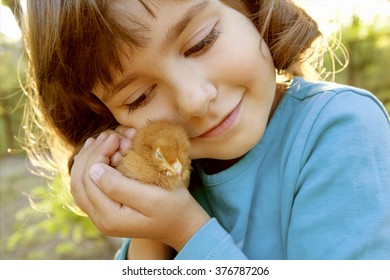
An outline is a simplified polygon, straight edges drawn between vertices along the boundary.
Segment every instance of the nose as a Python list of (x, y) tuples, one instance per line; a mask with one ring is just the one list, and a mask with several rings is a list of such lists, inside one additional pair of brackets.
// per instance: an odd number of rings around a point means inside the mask
[(217, 95), (217, 90), (214, 84), (206, 78), (196, 74), (193, 70), (183, 74), (183, 72), (176, 76), (176, 77), (172, 83), (172, 87), (175, 100), (175, 104), (179, 113), (184, 117), (188, 118), (195, 117), (201, 117), (205, 115), (209, 110), (210, 105), (215, 99)]

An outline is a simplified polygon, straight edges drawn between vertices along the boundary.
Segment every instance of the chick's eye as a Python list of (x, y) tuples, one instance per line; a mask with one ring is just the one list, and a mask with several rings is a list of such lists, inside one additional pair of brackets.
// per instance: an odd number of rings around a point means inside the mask
[(161, 153), (160, 149), (157, 149), (155, 154), (158, 159), (160, 160), (164, 160), (164, 158)]
[(143, 107), (148, 104), (153, 97), (154, 95), (154, 91), (156, 87), (156, 85), (153, 85), (153, 86), (149, 88), (144, 92), (134, 101), (129, 104), (124, 105), (129, 108), (128, 109), (129, 113), (130, 113), (138, 109)]
[(208, 35), (203, 39), (185, 52), (184, 55), (185, 57), (192, 56), (196, 56), (201, 54), (205, 52), (215, 43), (219, 36), (220, 32), (214, 27)]

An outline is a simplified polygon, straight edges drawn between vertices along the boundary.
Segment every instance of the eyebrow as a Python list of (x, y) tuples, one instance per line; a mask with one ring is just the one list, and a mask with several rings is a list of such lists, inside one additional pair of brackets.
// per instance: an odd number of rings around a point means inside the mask
[[(172, 44), (180, 35), (185, 29), (194, 17), (199, 14), (203, 12), (210, 4), (210, 0), (206, 0), (191, 6), (193, 7), (189, 8), (182, 18), (175, 24), (170, 28), (168, 30), (162, 44), (163, 49)], [(105, 103), (110, 101), (115, 95), (129, 84), (133, 82), (137, 79), (138, 75), (128, 75), (121, 80), (113, 86), (110, 90), (108, 94), (104, 94), (101, 100)], [(153, 14), (152, 17), (156, 18)]]
[(137, 75), (127, 75), (117, 83), (115, 83), (113, 87), (109, 90), (108, 94), (104, 94), (102, 97), (102, 101), (105, 103), (110, 101), (115, 95), (117, 93), (127, 86), (128, 85), (135, 81), (138, 77)]
[(172, 27), (167, 31), (165, 38), (163, 41), (162, 46), (163, 49), (172, 44), (179, 36), (185, 29), (191, 21), (195, 16), (201, 13), (209, 6), (210, 2), (209, 0), (206, 0), (191, 7), (179, 21)]

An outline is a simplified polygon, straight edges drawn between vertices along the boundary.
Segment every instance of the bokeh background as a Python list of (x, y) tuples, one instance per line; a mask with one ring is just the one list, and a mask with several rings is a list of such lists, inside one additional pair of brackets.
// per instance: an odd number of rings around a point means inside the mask
[[(20, 81), (23, 81), (25, 62), (23, 56), (23, 45), (19, 28), (14, 16), (15, 0), (2, 0), (0, 12), (0, 197), (0, 259), (112, 259), (120, 244), (120, 239), (103, 237), (95, 228), (88, 219), (76, 215), (64, 206), (56, 188), (57, 182), (50, 182), (44, 177), (35, 174), (17, 140), (19, 132), (25, 98), (20, 87)], [(342, 42), (345, 48), (339, 48), (335, 53), (335, 69), (341, 71), (335, 75), (334, 81), (367, 89), (377, 96), (384, 104), (390, 113), (390, 77), (389, 73), (390, 57), (390, 1), (386, 0), (361, 1), (357, 0), (340, 0), (336, 1), (326, 0), (297, 0), (296, 3), (300, 5), (319, 22), (323, 32), (328, 35), (332, 34)], [(333, 69), (330, 57), (325, 62), (326, 69)], [(349, 55), (349, 62), (347, 68), (342, 67)], [(345, 51), (349, 52), (347, 57)]]

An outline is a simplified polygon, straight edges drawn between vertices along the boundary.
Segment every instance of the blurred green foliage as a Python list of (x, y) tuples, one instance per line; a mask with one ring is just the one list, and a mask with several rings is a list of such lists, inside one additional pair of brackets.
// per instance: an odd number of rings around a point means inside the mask
[(24, 207), (17, 211), (15, 215), (16, 221), (14, 225), (14, 231), (7, 241), (6, 246), (6, 250), (10, 252), (23, 248), (31, 248), (24, 256), (25, 259), (82, 259), (87, 257), (104, 258), (98, 254), (105, 249), (107, 240), (104, 239), (89, 219), (72, 213), (63, 203), (63, 189), (60, 181), (57, 177), (50, 185), (50, 189), (47, 185), (39, 185), (34, 187), (26, 194), (30, 203), (28, 207)]
[(6, 155), (9, 149), (18, 149), (18, 144), (15, 138), (18, 132), (23, 113), (23, 104), (24, 96), (19, 84), (19, 78), (23, 80), (24, 78), (24, 73), (25, 61), (21, 57), (23, 46), (21, 42), (15, 42), (9, 41), (5, 38), (4, 34), (0, 33), (0, 126), (1, 130), (0, 135), (0, 155)]
[[(9, 252), (18, 251), (13, 258), (18, 258), (22, 254), (25, 259), (81, 259), (85, 258), (106, 259), (112, 258), (114, 249), (100, 233), (88, 218), (77, 215), (67, 208), (64, 204), (69, 200), (70, 192), (63, 188), (63, 185), (57, 177), (50, 183), (46, 180), (41, 180), (41, 185), (34, 180), (24, 180), (21, 185), (18, 179), (13, 177), (18, 176), (17, 170), (22, 169), (18, 167), (10, 178), (1, 178), (1, 205), (2, 211), (10, 211), (8, 206), (13, 200), (17, 201), (22, 193), (27, 197), (29, 204), (14, 212), (4, 213), (4, 216), (15, 215), (12, 224), (3, 224), (3, 218), (1, 227), (12, 227), (12, 234), (8, 235), (11, 230), (2, 231), (8, 236), (1, 236), (1, 252), (9, 256)], [(23, 82), (25, 75), (25, 62), (22, 55), (23, 49), (23, 43), (10, 41), (0, 32), (0, 160), (2, 171), (6, 168), (4, 157), (24, 154), (17, 139), (19, 134), (24, 105), (26, 98), (20, 86), (20, 82)], [(20, 253), (22, 247), (25, 253)]]
[[(342, 42), (349, 54), (349, 64), (344, 70), (336, 74), (335, 81), (342, 84), (346, 84), (365, 89), (373, 93), (385, 106), (388, 112), (390, 112), (390, 80), (389, 76), (390, 54), (390, 22), (390, 16), (386, 19), (378, 18), (370, 25), (365, 24), (360, 20), (358, 16), (354, 16), (350, 25), (341, 27), (340, 33)], [(333, 69), (329, 59), (325, 61), (325, 66), (328, 70)]]

